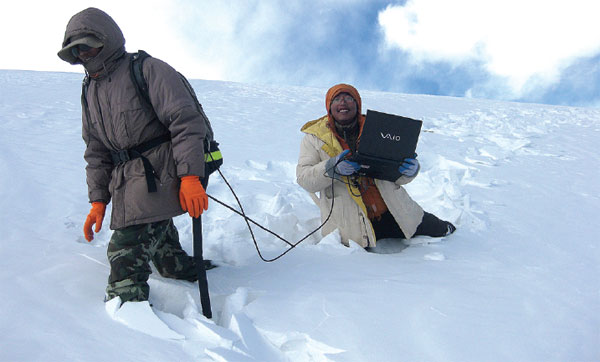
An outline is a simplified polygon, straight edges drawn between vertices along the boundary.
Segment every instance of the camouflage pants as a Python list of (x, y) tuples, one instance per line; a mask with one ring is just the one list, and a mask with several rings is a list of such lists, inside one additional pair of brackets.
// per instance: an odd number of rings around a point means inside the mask
[(163, 221), (132, 226), (115, 230), (109, 243), (107, 253), (111, 268), (106, 291), (108, 300), (120, 295), (122, 302), (148, 300), (149, 288), (147, 281), (152, 270), (148, 262), (152, 261), (159, 273), (164, 277), (193, 281), (197, 280), (195, 265), (192, 257), (187, 254), (181, 247), (177, 230), (171, 218)]

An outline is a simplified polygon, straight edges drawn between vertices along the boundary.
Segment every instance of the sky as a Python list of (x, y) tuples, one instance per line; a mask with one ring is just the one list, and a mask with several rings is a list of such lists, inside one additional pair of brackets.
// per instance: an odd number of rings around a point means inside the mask
[(82, 68), (64, 63), (57, 57), (66, 25), (72, 15), (89, 6), (98, 7), (111, 15), (123, 30), (128, 51), (142, 49), (166, 61), (189, 78), (297, 86), (326, 87), (342, 82), (350, 83), (363, 90), (495, 99), (563, 105), (600, 107), (600, 32), (596, 31), (600, 2), (585, 0), (560, 1), (554, 0), (454, 0), (424, 0), (390, 1), (375, 0), (207, 1), (202, 0), (144, 1), (25, 1), (4, 1), (0, 6), (0, 30), (3, 35), (3, 54), (0, 58), (0, 69), (13, 69), (82, 72)]

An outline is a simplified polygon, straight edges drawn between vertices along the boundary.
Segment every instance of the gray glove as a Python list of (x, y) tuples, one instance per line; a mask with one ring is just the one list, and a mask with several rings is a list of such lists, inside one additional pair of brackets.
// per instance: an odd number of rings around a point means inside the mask
[(352, 161), (346, 160), (341, 160), (351, 151), (345, 150), (336, 156), (329, 159), (326, 163), (326, 174), (330, 177), (335, 178), (339, 178), (339, 175), (347, 176), (352, 174), (359, 170), (360, 170), (361, 166), (357, 163)]

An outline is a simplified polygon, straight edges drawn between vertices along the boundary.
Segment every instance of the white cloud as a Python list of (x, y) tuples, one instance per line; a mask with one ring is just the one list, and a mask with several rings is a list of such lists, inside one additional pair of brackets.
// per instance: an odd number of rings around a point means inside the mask
[(257, 64), (266, 63), (273, 51), (277, 50), (278, 46), (274, 45), (279, 39), (276, 29), (282, 24), (285, 14), (276, 3), (256, 1), (246, 1), (233, 4), (229, 2), (212, 2), (206, 6), (196, 6), (193, 1), (179, 1), (177, 8), (173, 7), (171, 11), (176, 12), (177, 21), (173, 22), (173, 27), (177, 32), (178, 37), (185, 40), (187, 44), (186, 51), (194, 59), (195, 65), (190, 64), (186, 65), (193, 77), (208, 79), (219, 79), (243, 81), (252, 76), (252, 71)]
[[(254, 0), (237, 1), (179, 0), (65, 0), (43, 1), (28, 0), (18, 1), (11, 0), (0, 3), (0, 30), (3, 34), (3, 46), (5, 50), (0, 58), (0, 69), (24, 69), (58, 71), (83, 72), (83, 67), (69, 65), (55, 56), (61, 44), (65, 28), (71, 16), (90, 6), (100, 8), (113, 17), (124, 33), (128, 52), (144, 49), (153, 56), (164, 60), (190, 78), (215, 79), (248, 82), (259, 81), (268, 76), (268, 81), (310, 83), (311, 79), (322, 79), (321, 74), (306, 78), (306, 65), (299, 58), (297, 65), (287, 67), (289, 72), (274, 72), (274, 68), (286, 68), (286, 64), (278, 63), (287, 50), (310, 45), (300, 44), (293, 38), (319, 40), (331, 36), (331, 29), (326, 17), (337, 15), (330, 11), (340, 6), (336, 0), (291, 0), (286, 2)], [(296, 34), (299, 19), (306, 19), (307, 23), (300, 34)], [(354, 6), (366, 0), (355, 0), (343, 6)]]
[(0, 68), (18, 69), (70, 71), (83, 71), (83, 67), (69, 65), (58, 58), (56, 54), (60, 48), (68, 20), (76, 13), (88, 7), (96, 7), (108, 13), (119, 25), (124, 33), (128, 50), (146, 49), (152, 55), (154, 50), (162, 54), (178, 54), (180, 61), (191, 61), (184, 50), (186, 46), (174, 32), (170, 23), (174, 13), (168, 2), (156, 0), (135, 0), (131, 1), (115, 0), (91, 1), (56, 0), (54, 1), (27, 1), (3, 2), (0, 6), (0, 31), (3, 35), (3, 47), (5, 51), (0, 62)]
[(239, 81), (255, 80), (256, 69), (266, 69), (276, 54), (290, 44), (284, 44), (287, 27), (294, 15), (307, 7), (302, 1), (276, 2), (253, 0), (244, 1), (150, 0), (103, 0), (97, 1), (81, 0), (25, 1), (1, 2), (0, 7), (0, 31), (3, 35), (3, 46), (5, 50), (0, 58), (0, 69), (21, 69), (83, 72), (83, 67), (69, 65), (55, 56), (60, 47), (66, 26), (71, 16), (88, 7), (93, 6), (105, 11), (118, 23), (124, 33), (127, 51), (145, 50), (152, 55), (164, 60), (190, 78), (217, 79)]
[(600, 12), (600, 2), (585, 0), (560, 1), (554, 0), (491, 0), (487, 1), (475, 0), (408, 0), (404, 6), (389, 6), (379, 14), (379, 23), (385, 35), (385, 43), (388, 48), (399, 48), (409, 53), (414, 61), (418, 63), (429, 61), (446, 61), (456, 64), (473, 60), (482, 62), (491, 75), (505, 78), (515, 97), (520, 96), (535, 84), (549, 85), (558, 80), (561, 70), (570, 65), (575, 58), (592, 55), (600, 51), (600, 34), (597, 30), (597, 17)]

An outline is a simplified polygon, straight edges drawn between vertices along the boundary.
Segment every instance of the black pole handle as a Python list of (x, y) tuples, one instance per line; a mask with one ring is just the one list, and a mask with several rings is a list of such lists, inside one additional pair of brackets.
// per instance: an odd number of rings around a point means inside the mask
[(198, 278), (198, 282), (202, 312), (205, 317), (211, 319), (212, 315), (206, 272), (203, 258), (202, 237), (202, 229), (201, 216), (197, 218), (192, 218), (193, 240), (193, 245), (194, 259)]

